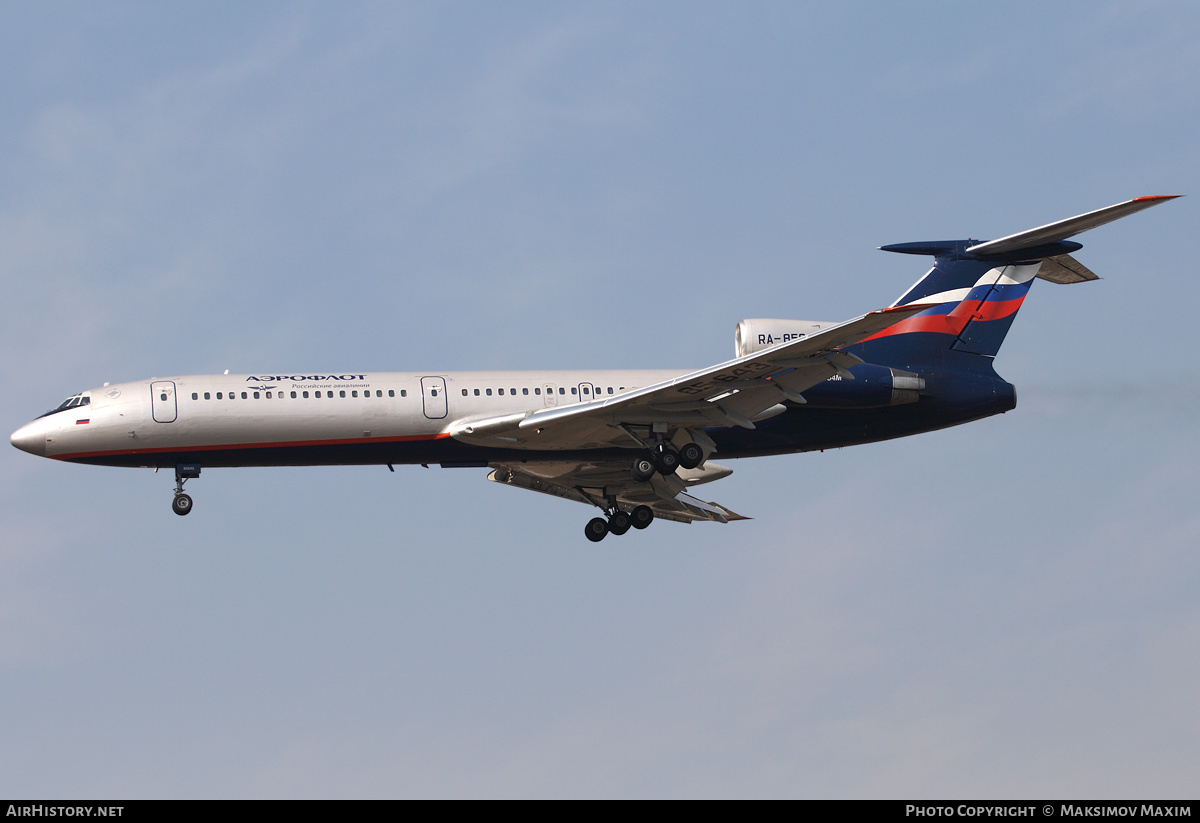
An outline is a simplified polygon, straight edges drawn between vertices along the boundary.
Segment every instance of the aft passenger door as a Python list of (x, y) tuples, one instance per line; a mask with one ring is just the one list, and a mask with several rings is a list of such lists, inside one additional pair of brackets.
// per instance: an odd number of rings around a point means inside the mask
[(421, 377), (423, 410), (426, 417), (432, 419), (442, 419), (446, 417), (448, 412), (445, 379), (441, 377)]
[(175, 391), (175, 384), (171, 381), (159, 381), (151, 383), (152, 416), (153, 420), (159, 423), (171, 423), (177, 419), (177, 409)]

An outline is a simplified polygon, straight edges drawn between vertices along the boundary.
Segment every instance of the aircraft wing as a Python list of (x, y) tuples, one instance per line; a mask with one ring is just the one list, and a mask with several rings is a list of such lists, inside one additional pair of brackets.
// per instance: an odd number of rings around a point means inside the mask
[[(664, 423), (673, 428), (688, 428), (699, 440), (704, 427), (739, 426), (753, 430), (755, 421), (784, 411), (783, 401), (804, 402), (802, 391), (835, 375), (853, 379), (848, 369), (861, 360), (841, 350), (931, 306), (920, 303), (878, 310), (810, 335), (666, 381), (607, 398), (561, 407), (474, 420), (463, 420), (451, 425), (448, 432), (460, 441), (495, 447), (563, 450), (642, 445), (631, 433), (629, 428)], [(706, 451), (715, 449), (709, 441)]]
[(650, 506), (657, 518), (687, 523), (698, 521), (724, 522), (748, 519), (716, 503), (706, 502), (687, 493), (689, 487), (716, 480), (731, 474), (731, 469), (709, 462), (702, 469), (680, 469), (672, 476), (655, 475), (649, 482), (634, 482), (630, 475), (628, 461), (601, 460), (527, 464), (521, 463), (494, 463), (488, 480), (506, 485), (540, 492), (602, 508), (610, 501), (620, 504), (627, 512), (640, 505)]

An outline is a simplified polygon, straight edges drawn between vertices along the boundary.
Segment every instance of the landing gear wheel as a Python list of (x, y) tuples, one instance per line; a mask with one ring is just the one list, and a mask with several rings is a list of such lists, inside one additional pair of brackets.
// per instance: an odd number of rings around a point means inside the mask
[(585, 527), (585, 536), (592, 542), (598, 542), (604, 539), (609, 530), (609, 524), (603, 518), (597, 517), (589, 521)]
[(650, 525), (654, 518), (653, 512), (648, 506), (640, 505), (633, 510), (630, 514), (631, 525), (635, 528), (640, 530), (645, 528)]
[(172, 503), (172, 509), (175, 514), (182, 516), (187, 515), (192, 509), (193, 502), (191, 497), (186, 494), (177, 494)]
[(703, 449), (694, 442), (683, 445), (679, 450), (679, 465), (685, 469), (693, 469), (700, 465), (704, 458)]
[(656, 472), (656, 463), (648, 456), (644, 456), (636, 459), (633, 464), (631, 471), (632, 478), (636, 482), (645, 482), (650, 480)]
[(632, 520), (630, 514), (626, 512), (618, 510), (611, 515), (607, 525), (608, 531), (615, 535), (622, 535), (628, 531), (632, 524)]
[(665, 447), (655, 453), (655, 461), (658, 472), (666, 476), (674, 474), (678, 468), (680, 463), (680, 455), (672, 449)]

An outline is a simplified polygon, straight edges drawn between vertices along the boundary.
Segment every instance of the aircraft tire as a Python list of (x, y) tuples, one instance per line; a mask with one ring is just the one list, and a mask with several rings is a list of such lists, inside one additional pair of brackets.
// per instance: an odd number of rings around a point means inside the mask
[(649, 526), (654, 521), (654, 513), (648, 506), (642, 505), (635, 508), (630, 514), (631, 527), (641, 530)]
[(631, 471), (631, 475), (635, 482), (647, 482), (652, 478), (657, 469), (655, 461), (648, 456), (643, 456), (636, 459), (633, 464)]
[(674, 474), (678, 469), (680, 462), (679, 454), (672, 449), (668, 448), (664, 448), (655, 454), (655, 461), (658, 472), (666, 476)]
[(630, 529), (632, 522), (630, 514), (623, 511), (617, 511), (608, 519), (608, 531), (615, 535), (623, 535)]
[(687, 443), (680, 448), (679, 453), (679, 465), (685, 469), (693, 469), (700, 465), (704, 458), (703, 450), (697, 443)]
[(608, 522), (602, 518), (598, 517), (589, 521), (585, 527), (585, 535), (590, 542), (598, 542), (604, 539), (609, 530)]
[(182, 516), (187, 515), (192, 510), (193, 504), (192, 498), (186, 494), (179, 494), (174, 497), (172, 504), (172, 509), (175, 514)]

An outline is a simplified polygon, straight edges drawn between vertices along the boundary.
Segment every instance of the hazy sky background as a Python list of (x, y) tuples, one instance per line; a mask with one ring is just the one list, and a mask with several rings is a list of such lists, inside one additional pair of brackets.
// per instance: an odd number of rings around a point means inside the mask
[(1037, 283), (996, 363), (1019, 391), (1016, 411), (957, 429), (854, 449), (732, 463), (735, 473), (703, 494), (755, 519), (725, 526), (662, 524), (593, 546), (582, 537), (587, 508), (486, 483), (484, 470), (396, 467), (210, 470), (188, 485), (197, 507), (187, 519), (171, 514), (171, 473), (65, 465), (4, 448), (0, 467), (0, 795), (33, 797), (582, 796), (1195, 797), (1200, 773), (1200, 540), (1195, 238), (1200, 169), (1200, 7), (1164, 2), (962, 3), (0, 3), (0, 235), (2, 415), (9, 432), (74, 392), (110, 381), (221, 371), (700, 367), (731, 356), (734, 324), (745, 316), (840, 320), (889, 304), (923, 273), (924, 260), (877, 252), (882, 243), (1005, 235), (1143, 194), (1193, 194), (1077, 238), (1102, 282), (1068, 288)]

